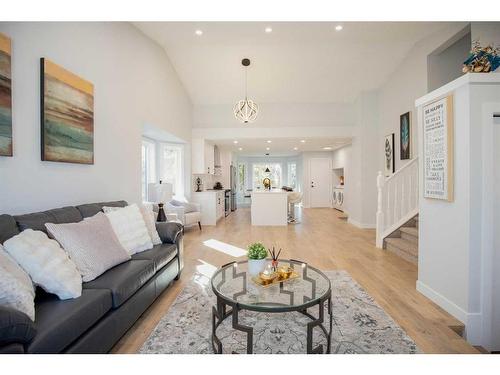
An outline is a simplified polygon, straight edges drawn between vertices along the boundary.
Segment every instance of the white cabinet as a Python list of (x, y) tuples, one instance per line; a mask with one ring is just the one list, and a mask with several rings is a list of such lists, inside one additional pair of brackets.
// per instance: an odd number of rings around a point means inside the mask
[(192, 139), (192, 174), (214, 174), (215, 169), (214, 162), (214, 145), (210, 143), (203, 139)]
[(195, 202), (200, 204), (202, 217), (201, 222), (202, 225), (216, 225), (218, 220), (224, 216), (224, 190), (208, 190), (210, 191), (197, 192), (193, 192), (191, 200)]

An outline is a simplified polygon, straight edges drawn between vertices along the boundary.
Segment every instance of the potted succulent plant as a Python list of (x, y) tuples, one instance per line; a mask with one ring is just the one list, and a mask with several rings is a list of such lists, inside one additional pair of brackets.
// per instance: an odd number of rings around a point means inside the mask
[(252, 243), (248, 248), (247, 257), (248, 255), (248, 271), (251, 276), (256, 276), (264, 270), (266, 262), (267, 250), (262, 243)]

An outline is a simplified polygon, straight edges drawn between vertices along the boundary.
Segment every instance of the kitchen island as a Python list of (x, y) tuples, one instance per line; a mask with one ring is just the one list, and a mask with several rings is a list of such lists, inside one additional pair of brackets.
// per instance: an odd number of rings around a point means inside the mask
[(251, 223), (255, 226), (287, 226), (287, 199), (288, 195), (287, 192), (280, 189), (272, 189), (270, 190), (256, 190), (251, 193)]

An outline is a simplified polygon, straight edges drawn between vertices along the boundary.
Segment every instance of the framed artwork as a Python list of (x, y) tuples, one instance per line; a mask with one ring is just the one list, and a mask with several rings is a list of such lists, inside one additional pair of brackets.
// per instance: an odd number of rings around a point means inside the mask
[(454, 139), (453, 96), (450, 95), (422, 106), (423, 121), (423, 180), (424, 198), (430, 198), (450, 201), (451, 203), (454, 199)]
[(400, 117), (400, 160), (404, 160), (411, 159), (411, 112), (404, 113)]
[(46, 59), (41, 57), (41, 158), (45, 161), (66, 162), (71, 163), (94, 164), (94, 143), (93, 84), (87, 81)]
[(0, 33), (0, 156), (13, 156), (12, 127), (12, 97), (11, 90), (12, 86), (11, 75), (11, 39), (5, 35)]
[(394, 143), (394, 133), (390, 134), (385, 137), (384, 148), (385, 153), (384, 162), (385, 176), (387, 177), (391, 175), (395, 172), (395, 166)]

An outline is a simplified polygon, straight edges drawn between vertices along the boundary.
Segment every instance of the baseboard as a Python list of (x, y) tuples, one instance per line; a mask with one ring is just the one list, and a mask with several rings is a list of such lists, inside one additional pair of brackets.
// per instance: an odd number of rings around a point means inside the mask
[(375, 229), (377, 225), (373, 224), (365, 223), (361, 223), (349, 217), (348, 219), (348, 223), (353, 225), (361, 229)]
[(465, 325), (465, 331), (464, 336), (469, 343), (473, 345), (482, 345), (482, 313), (470, 313), (464, 310), (453, 302), (448, 299), (438, 292), (419, 280), (416, 281), (416, 290), (431, 300)]

